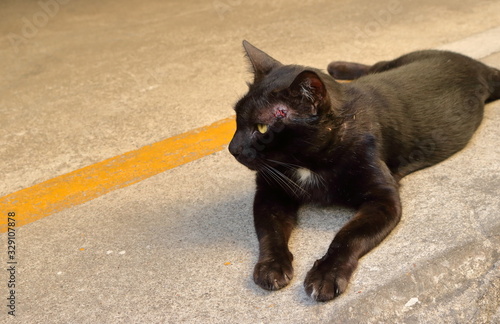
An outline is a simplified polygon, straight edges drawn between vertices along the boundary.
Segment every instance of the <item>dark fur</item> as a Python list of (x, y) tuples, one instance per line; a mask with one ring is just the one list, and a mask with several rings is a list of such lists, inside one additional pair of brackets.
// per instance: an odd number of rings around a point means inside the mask
[[(411, 53), (395, 60), (368, 66), (356, 63), (332, 62), (327, 69), (331, 76), (313, 68), (293, 65), (283, 65), (245, 41), (244, 46), (253, 67), (254, 79), (247, 94), (236, 104), (237, 130), (228, 148), (239, 162), (257, 172), (257, 187), (254, 203), (254, 221), (260, 248), (259, 260), (254, 269), (254, 281), (263, 288), (273, 291), (286, 286), (293, 277), (292, 256), (287, 245), (292, 230), (296, 223), (298, 209), (304, 202), (323, 205), (342, 204), (357, 208), (356, 214), (336, 235), (325, 256), (316, 262), (307, 275), (304, 283), (306, 292), (318, 301), (331, 300), (344, 292), (360, 258), (381, 242), (399, 222), (402, 213), (397, 184), (402, 177), (414, 171), (436, 164), (463, 148), (481, 122), (485, 101), (500, 99), (500, 72), (470, 58), (455, 53), (439, 51), (424, 51)], [(301, 183), (296, 173), (298, 168), (306, 168), (312, 171), (315, 182)], [(257, 129), (257, 124), (268, 125), (269, 130), (263, 135)], [(357, 79), (349, 83), (337, 83), (332, 76), (345, 79)]]

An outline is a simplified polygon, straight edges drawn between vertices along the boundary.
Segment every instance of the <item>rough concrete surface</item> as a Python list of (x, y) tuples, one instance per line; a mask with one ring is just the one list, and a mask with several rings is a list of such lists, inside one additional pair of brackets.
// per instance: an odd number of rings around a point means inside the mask
[[(267, 292), (255, 286), (250, 276), (257, 257), (257, 244), (252, 223), (253, 173), (236, 162), (225, 150), (19, 228), (17, 234), (18, 262), (17, 317), (7, 316), (7, 270), (0, 275), (0, 322), (30, 323), (496, 323), (500, 323), (500, 147), (500, 101), (487, 105), (484, 120), (470, 145), (441, 164), (406, 177), (402, 182), (403, 220), (394, 232), (377, 248), (362, 259), (346, 294), (329, 303), (315, 303), (305, 294), (302, 283), (314, 261), (323, 255), (335, 233), (353, 214), (352, 209), (304, 207), (297, 229), (290, 240), (296, 274), (290, 285), (279, 292)], [(500, 69), (499, 1), (424, 1), (272, 1), (187, 0), (178, 2), (125, 0), (117, 2), (62, 0), (20, 1), (8, 0), (0, 2), (0, 196), (232, 115), (231, 105), (243, 94), (250, 76), (240, 43), (245, 38), (283, 62), (325, 67), (333, 59), (372, 63), (418, 49), (454, 47)], [(6, 234), (0, 234), (0, 265), (7, 269)]]

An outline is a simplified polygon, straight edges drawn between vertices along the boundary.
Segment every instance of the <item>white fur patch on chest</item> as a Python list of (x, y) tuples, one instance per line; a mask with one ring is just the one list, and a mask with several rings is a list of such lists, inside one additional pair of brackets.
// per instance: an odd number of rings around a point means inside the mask
[(313, 184), (317, 183), (314, 175), (311, 170), (310, 170), (306, 168), (298, 168), (295, 175), (298, 183), (299, 185), (304, 186)]

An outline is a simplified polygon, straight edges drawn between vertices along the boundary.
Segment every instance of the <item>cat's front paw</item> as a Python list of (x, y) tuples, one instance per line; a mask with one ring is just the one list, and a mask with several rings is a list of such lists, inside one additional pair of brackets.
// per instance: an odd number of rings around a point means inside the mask
[(351, 276), (356, 266), (355, 264), (338, 264), (329, 262), (321, 259), (322, 260), (317, 260), (312, 268), (308, 273), (304, 282), (304, 286), (307, 294), (316, 301), (325, 302), (334, 299), (343, 293), (347, 287)]
[(291, 261), (285, 258), (281, 258), (277, 259), (271, 259), (260, 261), (255, 265), (254, 272), (254, 282), (261, 287), (267, 290), (278, 290), (288, 285), (293, 277), (293, 269)]

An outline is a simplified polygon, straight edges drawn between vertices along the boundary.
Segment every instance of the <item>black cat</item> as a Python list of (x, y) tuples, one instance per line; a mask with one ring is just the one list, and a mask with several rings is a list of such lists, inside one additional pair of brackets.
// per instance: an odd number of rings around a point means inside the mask
[[(317, 301), (328, 301), (343, 293), (359, 259), (382, 241), (398, 223), (402, 212), (397, 184), (403, 176), (442, 161), (465, 146), (481, 122), (485, 101), (500, 99), (500, 71), (460, 54), (433, 50), (410, 53), (392, 61), (382, 62), (369, 66), (355, 63), (333, 62), (328, 67), (329, 76), (318, 69), (295, 65), (284, 65), (245, 41), (243, 45), (253, 67), (254, 81), (249, 87), (249, 92), (235, 105), (237, 130), (229, 146), (230, 151), (240, 163), (257, 172), (256, 179), (257, 187), (254, 203), (254, 221), (260, 248), (259, 260), (254, 269), (254, 281), (264, 289), (275, 290), (285, 287), (293, 277), (292, 255), (287, 246), (291, 231), (296, 223), (298, 209), (304, 202), (323, 205), (342, 204), (357, 208), (356, 214), (336, 235), (325, 256), (316, 262), (307, 275), (304, 283), (306, 292)], [(335, 79), (356, 79), (349, 83), (337, 83)]]

